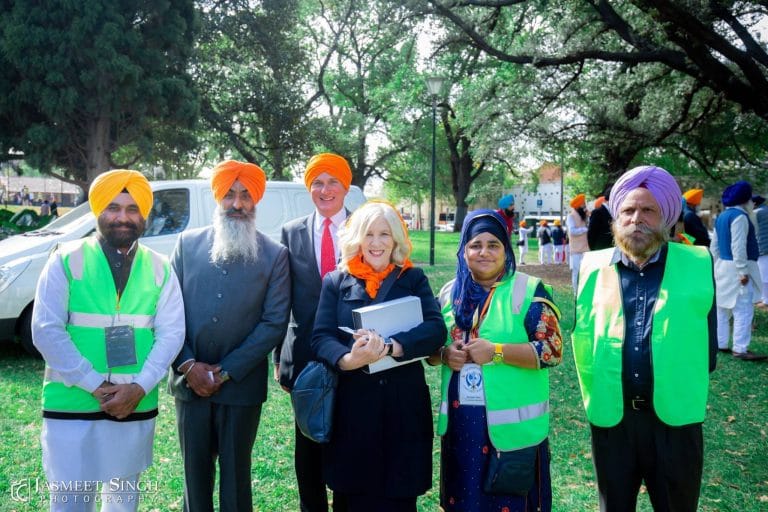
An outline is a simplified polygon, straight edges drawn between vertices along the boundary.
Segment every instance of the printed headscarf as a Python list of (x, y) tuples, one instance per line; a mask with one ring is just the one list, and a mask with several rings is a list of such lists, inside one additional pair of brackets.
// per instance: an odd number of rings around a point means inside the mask
[(119, 169), (106, 172), (98, 175), (91, 185), (89, 191), (89, 204), (94, 215), (98, 217), (103, 211), (123, 190), (127, 190), (129, 194), (137, 204), (142, 217), (147, 219), (153, 204), (153, 194), (149, 183), (145, 176), (137, 171)]
[(255, 164), (233, 160), (227, 160), (218, 164), (213, 170), (211, 178), (211, 186), (215, 200), (219, 203), (232, 187), (235, 181), (239, 181), (248, 191), (255, 204), (258, 203), (264, 195), (266, 184), (266, 176), (263, 170)]
[(312, 183), (321, 173), (326, 173), (338, 179), (347, 191), (352, 183), (352, 174), (349, 164), (345, 158), (339, 155), (331, 153), (322, 153), (312, 157), (306, 167), (304, 175), (305, 188), (310, 189)]
[(620, 209), (628, 194), (638, 188), (644, 188), (650, 191), (660, 208), (667, 229), (671, 229), (676, 223), (680, 215), (682, 204), (681, 200), (682, 194), (676, 180), (665, 169), (655, 166), (638, 166), (621, 175), (613, 186), (608, 206), (614, 220), (619, 216)]
[(459, 247), (457, 251), (457, 267), (455, 279), (452, 290), (452, 307), (456, 324), (461, 329), (467, 331), (471, 329), (475, 310), (483, 305), (489, 293), (481, 285), (474, 281), (464, 256), (465, 248), (468, 242), (482, 233), (490, 233), (501, 241), (505, 250), (505, 263), (503, 275), (512, 275), (515, 271), (515, 258), (506, 229), (506, 223), (497, 212), (487, 209), (480, 209), (469, 213), (465, 218), (462, 229)]

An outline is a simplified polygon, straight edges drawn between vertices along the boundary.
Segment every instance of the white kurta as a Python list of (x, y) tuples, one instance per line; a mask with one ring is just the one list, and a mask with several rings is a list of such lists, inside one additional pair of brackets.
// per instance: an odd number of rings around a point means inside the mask
[[(747, 235), (750, 221), (747, 216), (740, 215), (731, 222), (731, 251), (733, 255), (733, 260), (724, 260), (720, 258), (717, 230), (713, 234), (710, 249), (714, 259), (714, 268), (716, 287), (716, 302), (718, 307), (730, 309), (734, 309), (738, 296), (750, 292), (749, 288), (741, 284), (740, 279), (745, 275), (749, 277), (754, 291), (751, 298), (752, 302), (759, 300), (762, 285), (758, 262), (747, 259)], [(744, 211), (742, 207), (734, 207)]]
[[(99, 480), (136, 475), (151, 465), (155, 419), (128, 422), (44, 419), (41, 437), (44, 470), (49, 481)], [(83, 357), (75, 347), (66, 328), (68, 316), (69, 285), (60, 255), (56, 254), (48, 260), (38, 282), (32, 321), (33, 342), (46, 360), (46, 365), (59, 374), (67, 385), (80, 387), (91, 393), (104, 381), (104, 376), (96, 371), (88, 360)], [(140, 372), (133, 380), (147, 392), (157, 386), (181, 348), (185, 332), (185, 322), (182, 294), (175, 274), (171, 269), (171, 275), (161, 291), (154, 323), (155, 342)]]

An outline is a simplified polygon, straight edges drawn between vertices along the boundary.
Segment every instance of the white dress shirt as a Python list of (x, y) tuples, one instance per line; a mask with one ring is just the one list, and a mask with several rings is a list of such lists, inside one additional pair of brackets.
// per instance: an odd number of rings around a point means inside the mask
[[(316, 210), (314, 224), (313, 241), (315, 256), (318, 270), (320, 273), (321, 265), (321, 248), (325, 217)], [(340, 228), (344, 223), (347, 217), (346, 208), (342, 207), (340, 211), (330, 217), (332, 223), (329, 227), (334, 244), (335, 256), (335, 261), (338, 262), (340, 255), (340, 248), (338, 242), (338, 232)]]

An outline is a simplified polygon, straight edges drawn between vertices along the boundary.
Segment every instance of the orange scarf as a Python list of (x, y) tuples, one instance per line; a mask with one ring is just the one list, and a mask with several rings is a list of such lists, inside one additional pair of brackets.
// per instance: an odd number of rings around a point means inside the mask
[[(348, 262), (349, 273), (355, 277), (364, 280), (366, 284), (366, 291), (371, 298), (375, 298), (384, 280), (395, 267), (394, 263), (390, 263), (383, 271), (377, 272), (368, 264), (363, 261), (362, 254), (358, 254)], [(402, 266), (400, 275), (409, 268), (413, 267), (412, 263), (407, 257)]]

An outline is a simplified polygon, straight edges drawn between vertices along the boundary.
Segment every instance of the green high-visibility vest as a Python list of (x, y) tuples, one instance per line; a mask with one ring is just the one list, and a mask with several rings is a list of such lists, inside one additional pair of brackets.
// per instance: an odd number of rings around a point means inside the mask
[[(529, 369), (501, 363), (481, 365), (489, 436), (494, 447), (499, 450), (508, 451), (538, 445), (547, 437), (549, 428), (549, 373), (544, 369)], [(524, 321), (540, 280), (521, 273), (516, 273), (498, 283), (485, 318), (480, 326), (479, 337), (498, 343), (528, 343), (529, 339), (525, 328)], [(453, 371), (446, 365), (442, 365), (442, 396), (438, 419), (438, 435), (444, 435), (448, 427), (448, 387)], [(442, 300), (442, 313), (449, 332), (456, 326), (450, 300)], [(444, 287), (441, 296), (450, 296), (451, 282)], [(449, 335), (445, 345), (449, 345), (452, 341)]]
[[(138, 245), (128, 280), (122, 294), (118, 297), (113, 278), (107, 259), (98, 240), (93, 236), (65, 247), (61, 252), (62, 261), (69, 284), (68, 321), (66, 327), (75, 347), (93, 366), (94, 370), (104, 375), (106, 381), (109, 375), (115, 383), (131, 382), (131, 377), (139, 373), (154, 343), (154, 320), (161, 291), (170, 274), (170, 267), (166, 258), (142, 246)], [(79, 387), (66, 385), (53, 369), (46, 367), (42, 401), (44, 413), (56, 413), (57, 418), (65, 417), (68, 412), (74, 417), (87, 418), (89, 413), (100, 413), (99, 402), (87, 391)], [(134, 331), (137, 363), (133, 365), (107, 368), (105, 328), (115, 325), (131, 325)], [(135, 414), (156, 410), (158, 402), (158, 391), (157, 386), (145, 395), (136, 408)]]
[[(676, 426), (702, 422), (705, 417), (709, 378), (709, 346), (708, 315), (713, 303), (712, 260), (706, 248), (669, 242), (665, 269), (653, 312), (650, 347), (653, 376), (653, 406), (658, 417), (666, 424)], [(622, 420), (624, 409), (622, 382), (622, 351), (625, 329), (620, 280), (616, 264), (611, 264), (614, 252), (614, 248), (586, 253), (581, 265), (576, 306), (576, 323), (573, 334), (573, 351), (585, 409), (589, 422), (600, 427), (613, 427)]]

